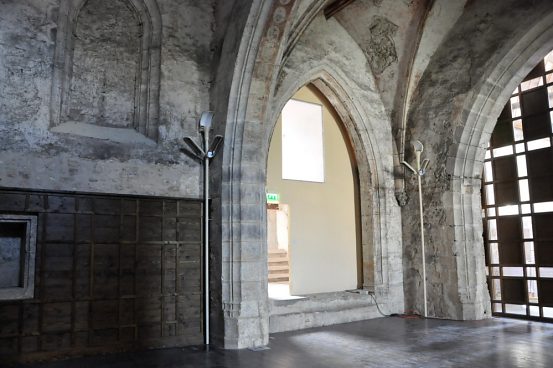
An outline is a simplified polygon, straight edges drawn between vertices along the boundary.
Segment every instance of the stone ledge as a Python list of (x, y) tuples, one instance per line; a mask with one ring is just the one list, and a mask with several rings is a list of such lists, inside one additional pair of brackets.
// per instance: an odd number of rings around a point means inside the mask
[(70, 134), (99, 139), (108, 140), (119, 143), (140, 144), (152, 147), (156, 146), (156, 143), (135, 130), (131, 128), (119, 128), (99, 126), (84, 123), (68, 122), (56, 126), (51, 129), (52, 132)]
[(269, 332), (272, 333), (296, 330), (350, 322), (376, 318), (381, 316), (371, 295), (365, 295), (352, 292), (336, 292), (332, 293), (313, 294), (301, 299), (287, 300), (269, 300), (270, 317), (269, 318)]

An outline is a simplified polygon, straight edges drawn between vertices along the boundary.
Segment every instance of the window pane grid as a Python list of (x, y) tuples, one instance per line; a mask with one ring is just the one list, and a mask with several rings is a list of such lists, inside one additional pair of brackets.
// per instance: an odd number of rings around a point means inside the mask
[(482, 214), (485, 227), (484, 235), (486, 254), (488, 284), (491, 298), (493, 315), (553, 321), (553, 298), (542, 290), (553, 290), (553, 249), (553, 225), (553, 165), (553, 50), (513, 92), (498, 121), (485, 154), (482, 181)]

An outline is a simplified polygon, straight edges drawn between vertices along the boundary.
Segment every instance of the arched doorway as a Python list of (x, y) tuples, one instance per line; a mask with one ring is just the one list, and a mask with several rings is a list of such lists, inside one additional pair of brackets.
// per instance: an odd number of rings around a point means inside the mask
[[(394, 196), (392, 131), (383, 105), (377, 94), (373, 77), (367, 73), (358, 74), (356, 68), (345, 68), (333, 58), (341, 53), (305, 58), (305, 53), (288, 50), (286, 61), (279, 62), (280, 53), (277, 47), (286, 33), (283, 11), (291, 15), (294, 2), (277, 2), (253, 7), (258, 13), (252, 13), (252, 22), (278, 21), (278, 27), (268, 26), (256, 27), (250, 38), (240, 37), (247, 41), (241, 44), (228, 99), (221, 102), (226, 112), (225, 141), (222, 154), (220, 176), (221, 198), (214, 202), (214, 241), (221, 240), (221, 302), (224, 321), (225, 347), (242, 347), (264, 345), (268, 340), (268, 333), (371, 318), (380, 316), (370, 295), (363, 295), (362, 307), (338, 296), (334, 300), (352, 313), (343, 313), (343, 309), (329, 310), (328, 303), (319, 300), (316, 306), (327, 309), (296, 308), (297, 313), (292, 316), (289, 309), (277, 311), (267, 296), (267, 274), (266, 166), (271, 134), (280, 111), (293, 94), (303, 86), (311, 82), (328, 98), (343, 122), (352, 141), (359, 169), (362, 255), (363, 259), (363, 288), (373, 292), (381, 308), (386, 308), (391, 313), (403, 312), (403, 276), (400, 233), (399, 208)], [(347, 40), (339, 47), (358, 60), (365, 60), (366, 56), (353, 40)], [(328, 28), (325, 34), (315, 33), (323, 44), (333, 44), (332, 31)], [(237, 45), (229, 42), (228, 47), (234, 49)], [(260, 13), (268, 16), (257, 17)]]
[(267, 163), (267, 232), (269, 297), (279, 299), (289, 298), (293, 295), (300, 295), (356, 289), (362, 286), (362, 270), (360, 242), (360, 226), (357, 166), (349, 138), (338, 115), (323, 94), (314, 86), (310, 84), (299, 90), (285, 106), (273, 132)]
[(488, 318), (492, 314), (487, 282), (485, 255), (482, 235), (483, 231), (481, 197), (480, 189), (486, 149), (497, 120), (513, 91), (525, 76), (553, 47), (552, 30), (553, 14), (547, 13), (532, 26), (507, 43), (501, 53), (494, 54), (494, 62), (478, 76), (480, 81), (464, 101), (461, 109), (455, 111), (454, 116), (461, 124), (451, 131), (452, 140), (445, 156), (448, 162), (445, 169), (448, 182), (447, 194), (439, 205), (451, 206), (450, 216), (451, 222), (449, 235), (453, 240), (456, 270), (454, 288), (450, 288), (453, 296), (459, 300), (461, 307), (452, 311), (446, 316), (461, 319), (477, 319)]
[(488, 284), (492, 301), (492, 315), (547, 320), (553, 320), (553, 233), (550, 229), (553, 222), (553, 151), (551, 143), (553, 136), (553, 52), (549, 52), (514, 90), (497, 121), (486, 154), (484, 164), (482, 203)]

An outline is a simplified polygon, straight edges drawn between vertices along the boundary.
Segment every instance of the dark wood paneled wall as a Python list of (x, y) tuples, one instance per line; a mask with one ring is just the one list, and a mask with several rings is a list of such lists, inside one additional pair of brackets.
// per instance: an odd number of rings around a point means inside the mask
[(0, 360), (28, 360), (51, 357), (137, 349), (201, 344), (203, 340), (201, 317), (201, 237), (202, 205), (200, 201), (181, 199), (4, 190), (0, 189), (0, 213), (21, 213), (38, 215), (38, 225), (35, 297), (31, 300), (12, 302), (0, 302)]

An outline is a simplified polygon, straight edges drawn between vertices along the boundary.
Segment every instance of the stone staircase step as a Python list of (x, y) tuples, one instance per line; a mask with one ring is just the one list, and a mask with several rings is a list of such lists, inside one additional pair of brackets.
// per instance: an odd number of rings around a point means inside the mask
[(280, 276), (271, 275), (268, 280), (268, 281), (272, 283), (283, 282), (288, 282), (289, 280), (289, 276), (287, 275), (278, 275)]
[(288, 253), (286, 250), (278, 249), (269, 250), (268, 257), (268, 264), (269, 274), (268, 276), (269, 282), (275, 283), (280, 282), (284, 283), (289, 282), (289, 266)]
[(281, 264), (276, 265), (272, 264), (269, 264), (269, 268), (268, 266), (270, 272), (273, 271), (279, 271), (288, 272), (289, 270), (289, 266), (286, 262), (286, 264), (279, 265)]

